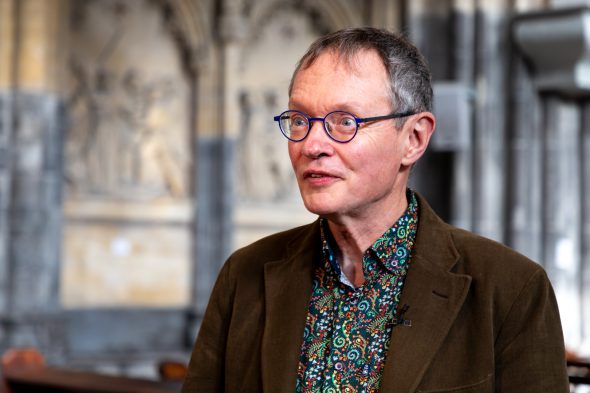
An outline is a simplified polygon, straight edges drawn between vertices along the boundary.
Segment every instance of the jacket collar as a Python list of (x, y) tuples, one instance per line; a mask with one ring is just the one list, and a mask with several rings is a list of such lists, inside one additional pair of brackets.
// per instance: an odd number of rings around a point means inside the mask
[(275, 392), (294, 391), (295, 387), (301, 346), (312, 288), (314, 267), (321, 257), (320, 225), (317, 219), (301, 237), (297, 237), (287, 246), (287, 258), (266, 263), (264, 267), (266, 312), (262, 345), (262, 379), (264, 392)]
[(411, 326), (398, 326), (393, 329), (390, 345), (383, 373), (382, 392), (406, 393), (415, 391), (461, 309), (472, 281), (470, 276), (452, 273), (451, 270), (460, 259), (460, 255), (454, 245), (449, 228), (434, 212), (424, 199), (418, 195), (420, 213), (418, 223), (418, 230), (414, 249), (399, 306), (408, 305), (404, 318), (411, 321)]
[[(448, 227), (434, 212), (424, 199), (417, 193), (419, 205), (418, 229), (409, 268), (399, 306), (408, 305), (404, 318), (411, 321), (411, 326), (398, 326), (393, 329), (389, 350), (383, 373), (382, 391), (396, 393), (414, 392), (457, 316), (467, 294), (471, 281), (471, 276), (452, 273), (451, 269), (461, 259), (455, 247)], [(265, 392), (294, 391), (301, 346), (312, 288), (313, 268), (321, 257), (319, 221), (315, 221), (301, 236), (293, 240), (287, 250), (286, 258), (264, 264), (266, 309), (262, 348), (262, 381)]]

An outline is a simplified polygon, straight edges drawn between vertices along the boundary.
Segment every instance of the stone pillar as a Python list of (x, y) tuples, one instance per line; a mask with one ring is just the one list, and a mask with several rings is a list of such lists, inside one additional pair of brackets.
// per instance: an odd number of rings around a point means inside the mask
[[(454, 22), (453, 61), (453, 79), (461, 86), (472, 91), (474, 84), (474, 68), (475, 58), (474, 53), (476, 21), (475, 14), (475, 0), (454, 0), (453, 18)], [(453, 157), (453, 181), (451, 197), (451, 224), (471, 231), (473, 224), (473, 117), (473, 111), (467, 121), (470, 127), (469, 138), (469, 144), (465, 148), (457, 150)]]
[(452, 29), (449, 22), (452, 9), (447, 2), (443, 2), (435, 0), (416, 0), (408, 3), (408, 15), (410, 38), (416, 45), (427, 60), (431, 70), (433, 80), (449, 80), (452, 73), (451, 69), (453, 56), (449, 55), (452, 51), (453, 44), (451, 40), (451, 35)]
[[(521, 207), (528, 203), (533, 210), (528, 209), (527, 216), (540, 213), (542, 234), (534, 251), (540, 252), (542, 261), (554, 285), (559, 303), (567, 346), (584, 357), (590, 353), (590, 323), (588, 285), (590, 276), (588, 238), (589, 205), (588, 175), (588, 107), (586, 99), (590, 90), (590, 79), (582, 70), (587, 66), (590, 49), (587, 21), (589, 11), (587, 7), (571, 8), (524, 14), (514, 20), (514, 37), (522, 52), (532, 66), (534, 85), (541, 94), (543, 119), (539, 119), (534, 108), (528, 108), (521, 103), (523, 124), (519, 128), (532, 130), (539, 128), (541, 133), (529, 130), (528, 145), (522, 145), (532, 154), (525, 164), (541, 163), (541, 172), (533, 170), (522, 181), (520, 193)], [(514, 237), (521, 244), (517, 247), (526, 247), (527, 237)], [(533, 219), (523, 225), (528, 225), (536, 230), (538, 223)], [(540, 173), (542, 187), (534, 186)], [(541, 142), (541, 146), (535, 145), (537, 137)], [(523, 99), (530, 103), (535, 100)]]
[(506, 97), (505, 80), (507, 73), (507, 56), (509, 45), (507, 30), (508, 5), (506, 0), (481, 1), (477, 16), (479, 21), (478, 25), (476, 49), (476, 89), (477, 93), (474, 144), (475, 161), (474, 170), (474, 230), (486, 237), (501, 241), (504, 237), (504, 223), (505, 193), (504, 176), (506, 169), (506, 153), (505, 149), (506, 137)]
[(590, 104), (585, 104), (583, 108), (582, 142), (581, 145), (581, 184), (582, 217), (581, 262), (580, 287), (581, 298), (582, 342), (579, 351), (582, 356), (590, 356)]
[(543, 171), (544, 175), (543, 190), (543, 250), (545, 267), (554, 285), (560, 309), (566, 344), (572, 348), (579, 347), (581, 339), (580, 273), (581, 259), (580, 261), (581, 219), (580, 208), (581, 204), (580, 169), (581, 156), (580, 139), (581, 118), (580, 109), (576, 102), (562, 100), (552, 96), (545, 100), (545, 118), (543, 122), (545, 126)]
[[(2, 327), (5, 333), (1, 349), (11, 346), (36, 346), (52, 360), (60, 357), (62, 334), (60, 326), (58, 287), (60, 268), (62, 161), (62, 148), (64, 121), (62, 101), (58, 93), (60, 73), (63, 68), (59, 48), (61, 29), (65, 24), (62, 19), (66, 3), (62, 0), (2, 0), (0, 4), (2, 11), (0, 42), (8, 42), (9, 52), (4, 60), (10, 65), (11, 73), (0, 78), (0, 107), (2, 111), (0, 134), (0, 147), (2, 151), (0, 167), (0, 229), (0, 235), (6, 244), (0, 264), (5, 281), (0, 284), (2, 303)], [(11, 15), (7, 28), (3, 21)]]
[(451, 2), (440, 2), (429, 0), (421, 0), (408, 4), (411, 37), (424, 54), (431, 67), (434, 81), (435, 104), (434, 109), (438, 121), (436, 130), (428, 150), (415, 169), (415, 176), (412, 182), (427, 198), (439, 215), (452, 224), (467, 229), (472, 229), (473, 181), (473, 110), (472, 103), (473, 99), (475, 22), (475, 2), (471, 0), (455, 0)]
[[(451, 46), (451, 34), (450, 16), (452, 9), (447, 2), (432, 0), (420, 0), (407, 3), (407, 13), (409, 37), (420, 50), (428, 63), (432, 74), (433, 82), (449, 81), (451, 76), (452, 56), (449, 55)], [(429, 148), (413, 169), (413, 173), (410, 179), (410, 186), (420, 192), (426, 198), (437, 213), (446, 221), (451, 221), (452, 167), (453, 152), (436, 150), (435, 143), (431, 143)], [(435, 134), (442, 135), (443, 127), (439, 127)], [(439, 109), (434, 109), (437, 116), (441, 119), (440, 113), (436, 113)]]
[(526, 70), (523, 59), (519, 57), (514, 59), (512, 67), (512, 79), (510, 99), (510, 106), (514, 111), (510, 125), (509, 146), (510, 157), (507, 183), (508, 187), (508, 241), (509, 245), (537, 262), (542, 263), (542, 203), (543, 199), (542, 180), (543, 170), (542, 157), (542, 132), (540, 102), (538, 94), (529, 75)]
[(197, 126), (197, 134), (195, 150), (196, 162), (195, 180), (196, 196), (195, 243), (195, 267), (193, 273), (193, 287), (192, 302), (196, 314), (188, 327), (189, 334), (193, 335), (197, 333), (196, 326), (207, 305), (210, 293), (220, 268), (232, 249), (234, 191), (233, 173), (238, 114), (235, 103), (228, 100), (232, 77), (227, 65), (236, 53), (235, 42), (240, 33), (241, 22), (238, 3), (228, 0), (224, 5), (222, 14), (219, 21), (221, 28), (220, 40), (212, 45), (208, 62), (200, 64), (197, 74), (197, 96), (199, 100), (196, 108)]
[[(0, 0), (0, 315), (6, 316), (8, 312), (9, 284), (9, 278), (10, 268), (8, 256), (9, 236), (10, 227), (9, 226), (11, 190), (10, 149), (13, 123), (12, 96), (12, 84), (14, 69), (14, 56), (15, 30), (14, 17), (16, 10), (16, 1), (10, 0)], [(0, 322), (0, 348), (6, 340), (6, 324)]]

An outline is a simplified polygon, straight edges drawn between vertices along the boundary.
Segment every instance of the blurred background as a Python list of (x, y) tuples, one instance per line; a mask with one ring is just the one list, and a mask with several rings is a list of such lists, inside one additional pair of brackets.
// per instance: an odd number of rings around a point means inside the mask
[(50, 364), (134, 376), (155, 376), (158, 363), (167, 359), (186, 362), (219, 267), (232, 251), (267, 234), (315, 220), (303, 208), (290, 167), (285, 142), (272, 118), (286, 108), (288, 85), (295, 63), (314, 39), (325, 33), (349, 26), (379, 26), (407, 34), (424, 53), (433, 71), (438, 128), (428, 154), (414, 170), (412, 182), (446, 221), (512, 246), (545, 267), (557, 292), (567, 347), (581, 356), (590, 356), (590, 31), (589, 1), (513, 0), (0, 0), (0, 352), (17, 347), (39, 348)]

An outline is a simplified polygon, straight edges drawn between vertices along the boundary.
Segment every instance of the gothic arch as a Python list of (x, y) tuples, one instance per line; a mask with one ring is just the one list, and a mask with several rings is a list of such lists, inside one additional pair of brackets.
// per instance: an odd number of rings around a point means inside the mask
[(255, 38), (263, 28), (266, 22), (272, 18), (274, 13), (286, 7), (301, 9), (302, 12), (310, 15), (314, 19), (313, 21), (321, 34), (351, 26), (358, 26), (362, 25), (362, 13), (360, 9), (362, 3), (354, 3), (341, 0), (302, 1), (301, 5), (293, 1), (277, 0), (264, 2), (260, 7), (254, 7), (252, 15), (249, 19), (251, 28), (248, 32), (249, 39), (245, 40), (248, 42)]
[(210, 33), (212, 20), (208, 16), (212, 14), (209, 10), (207, 4), (201, 1), (181, 0), (163, 0), (163, 5), (169, 16), (169, 27), (179, 43), (189, 67), (190, 71), (194, 71), (206, 64), (209, 59), (211, 48), (212, 38)]
[(363, 3), (361, 2), (347, 2), (340, 0), (320, 0), (322, 1), (310, 2), (305, 2), (310, 7), (316, 8), (318, 12), (325, 17), (332, 31), (352, 26), (359, 26), (363, 24), (362, 17), (362, 13), (360, 9)]

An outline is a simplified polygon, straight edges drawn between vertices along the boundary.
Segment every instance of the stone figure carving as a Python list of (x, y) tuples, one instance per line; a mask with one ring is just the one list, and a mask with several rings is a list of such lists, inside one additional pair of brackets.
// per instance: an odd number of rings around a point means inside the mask
[[(70, 101), (71, 124), (66, 142), (66, 176), (70, 193), (103, 197), (151, 199), (159, 197), (185, 197), (187, 193), (187, 162), (189, 158), (188, 140), (177, 140), (179, 135), (187, 138), (186, 89), (183, 85), (181, 70), (172, 60), (169, 65), (155, 61), (151, 48), (135, 50), (137, 58), (132, 59), (122, 55), (129, 51), (137, 38), (137, 20), (128, 20), (127, 15), (135, 16), (139, 13), (123, 12), (120, 7), (113, 10), (117, 22), (110, 32), (92, 31), (92, 26), (80, 27), (90, 30), (82, 32), (100, 48), (95, 62), (89, 61), (89, 53), (74, 53), (70, 61), (74, 88)], [(173, 51), (174, 43), (164, 37), (152, 44), (156, 53), (164, 47)], [(83, 2), (88, 5), (85, 11), (97, 16), (96, 4)]]
[(298, 200), (298, 194), (287, 153), (286, 143), (280, 135), (272, 118), (288, 108), (284, 92), (291, 74), (291, 67), (297, 60), (297, 56), (316, 36), (317, 27), (314, 23), (314, 17), (305, 10), (297, 9), (286, 3), (278, 7), (263, 7), (255, 13), (261, 15), (260, 23), (252, 23), (247, 39), (242, 42), (242, 47), (237, 58), (237, 63), (233, 65), (240, 76), (237, 99), (239, 103), (240, 113), (240, 124), (238, 146), (238, 192), (241, 199), (254, 202), (281, 202)]
[(259, 91), (253, 90), (241, 91), (239, 98), (240, 106), (240, 120), (241, 130), (239, 144), (238, 192), (242, 198), (259, 201), (277, 200), (286, 197), (292, 190), (292, 186), (294, 182), (289, 163), (286, 159), (286, 149), (285, 142), (277, 137), (275, 128), (272, 119), (278, 109), (276, 92), (272, 90)]

